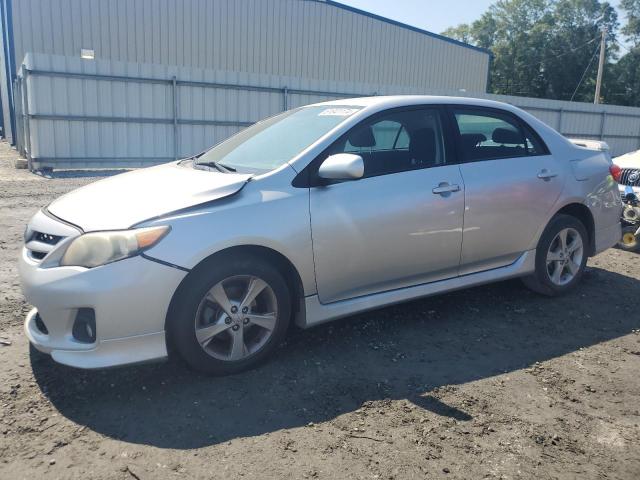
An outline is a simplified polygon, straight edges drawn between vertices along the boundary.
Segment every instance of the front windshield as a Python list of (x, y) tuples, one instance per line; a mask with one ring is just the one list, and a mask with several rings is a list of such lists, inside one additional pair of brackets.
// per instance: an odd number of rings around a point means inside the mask
[(289, 161), (307, 147), (362, 108), (351, 106), (314, 106), (295, 109), (269, 118), (246, 129), (210, 149), (197, 158), (196, 164), (217, 164), (230, 170), (245, 173), (263, 173), (274, 169)]

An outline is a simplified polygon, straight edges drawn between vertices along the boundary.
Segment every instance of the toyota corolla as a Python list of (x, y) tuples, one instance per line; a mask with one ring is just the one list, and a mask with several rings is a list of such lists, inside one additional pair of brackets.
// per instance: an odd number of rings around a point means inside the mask
[(547, 296), (560, 295), (575, 287), (583, 275), (587, 259), (619, 241), (621, 204), (608, 153), (576, 146), (534, 117), (510, 105), (490, 101), (442, 97), (402, 96), (342, 100), (303, 107), (268, 118), (195, 157), (107, 178), (66, 194), (35, 214), (27, 226), (19, 267), (24, 296), (35, 308), (26, 316), (25, 333), (33, 346), (63, 364), (84, 368), (98, 368), (161, 359), (173, 351), (197, 370), (214, 374), (234, 373), (261, 363), (284, 337), (291, 322), (304, 328), (389, 304), (509, 278), (522, 277), (528, 287)]

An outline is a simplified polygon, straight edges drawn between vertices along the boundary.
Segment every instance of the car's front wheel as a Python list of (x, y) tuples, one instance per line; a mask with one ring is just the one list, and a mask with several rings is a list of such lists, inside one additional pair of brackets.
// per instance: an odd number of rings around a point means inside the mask
[(560, 214), (553, 218), (541, 236), (536, 252), (536, 269), (532, 275), (522, 278), (525, 285), (534, 291), (549, 296), (557, 296), (570, 290), (578, 284), (584, 272), (588, 258), (587, 249), (589, 243), (587, 231), (582, 222), (572, 216)]
[(228, 259), (213, 263), (206, 263), (190, 274), (182, 288), (168, 321), (168, 333), (171, 341), (181, 356), (192, 368), (208, 374), (223, 375), (237, 373), (252, 367), (264, 360), (275, 348), (285, 335), (291, 314), (291, 298), (286, 282), (276, 267), (257, 258), (246, 257), (238, 260)]

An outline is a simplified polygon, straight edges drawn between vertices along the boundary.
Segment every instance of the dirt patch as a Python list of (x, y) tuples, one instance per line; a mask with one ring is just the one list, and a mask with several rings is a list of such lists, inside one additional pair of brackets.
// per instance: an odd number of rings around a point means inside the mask
[(228, 378), (206, 378), (188, 371), (178, 362), (90, 372), (68, 369), (29, 349), (20, 327), (28, 308), (19, 290), (16, 266), (24, 226), (34, 212), (60, 194), (96, 179), (84, 173), (49, 180), (11, 167), (16, 154), (2, 143), (0, 152), (0, 478), (101, 478), (142, 479), (173, 478), (343, 478), (364, 479), (595, 478), (640, 479), (640, 316), (637, 303), (640, 292), (640, 256), (612, 249), (591, 260), (581, 288), (567, 297), (551, 300), (532, 294), (515, 281), (463, 291), (372, 312), (307, 331), (293, 331), (269, 364), (251, 372)]

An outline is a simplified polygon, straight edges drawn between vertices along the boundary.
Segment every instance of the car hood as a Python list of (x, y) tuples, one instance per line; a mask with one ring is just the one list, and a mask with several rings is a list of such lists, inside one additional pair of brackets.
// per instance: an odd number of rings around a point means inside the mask
[(125, 229), (145, 220), (192, 206), (227, 197), (239, 191), (252, 175), (228, 173), (197, 169), (173, 163), (137, 170), (104, 179), (75, 190), (59, 198), (48, 206), (48, 211), (62, 220), (76, 225), (86, 231)]
[(640, 150), (638, 151), (632, 152), (613, 159), (613, 162), (617, 165), (622, 168), (636, 168), (640, 169)]

